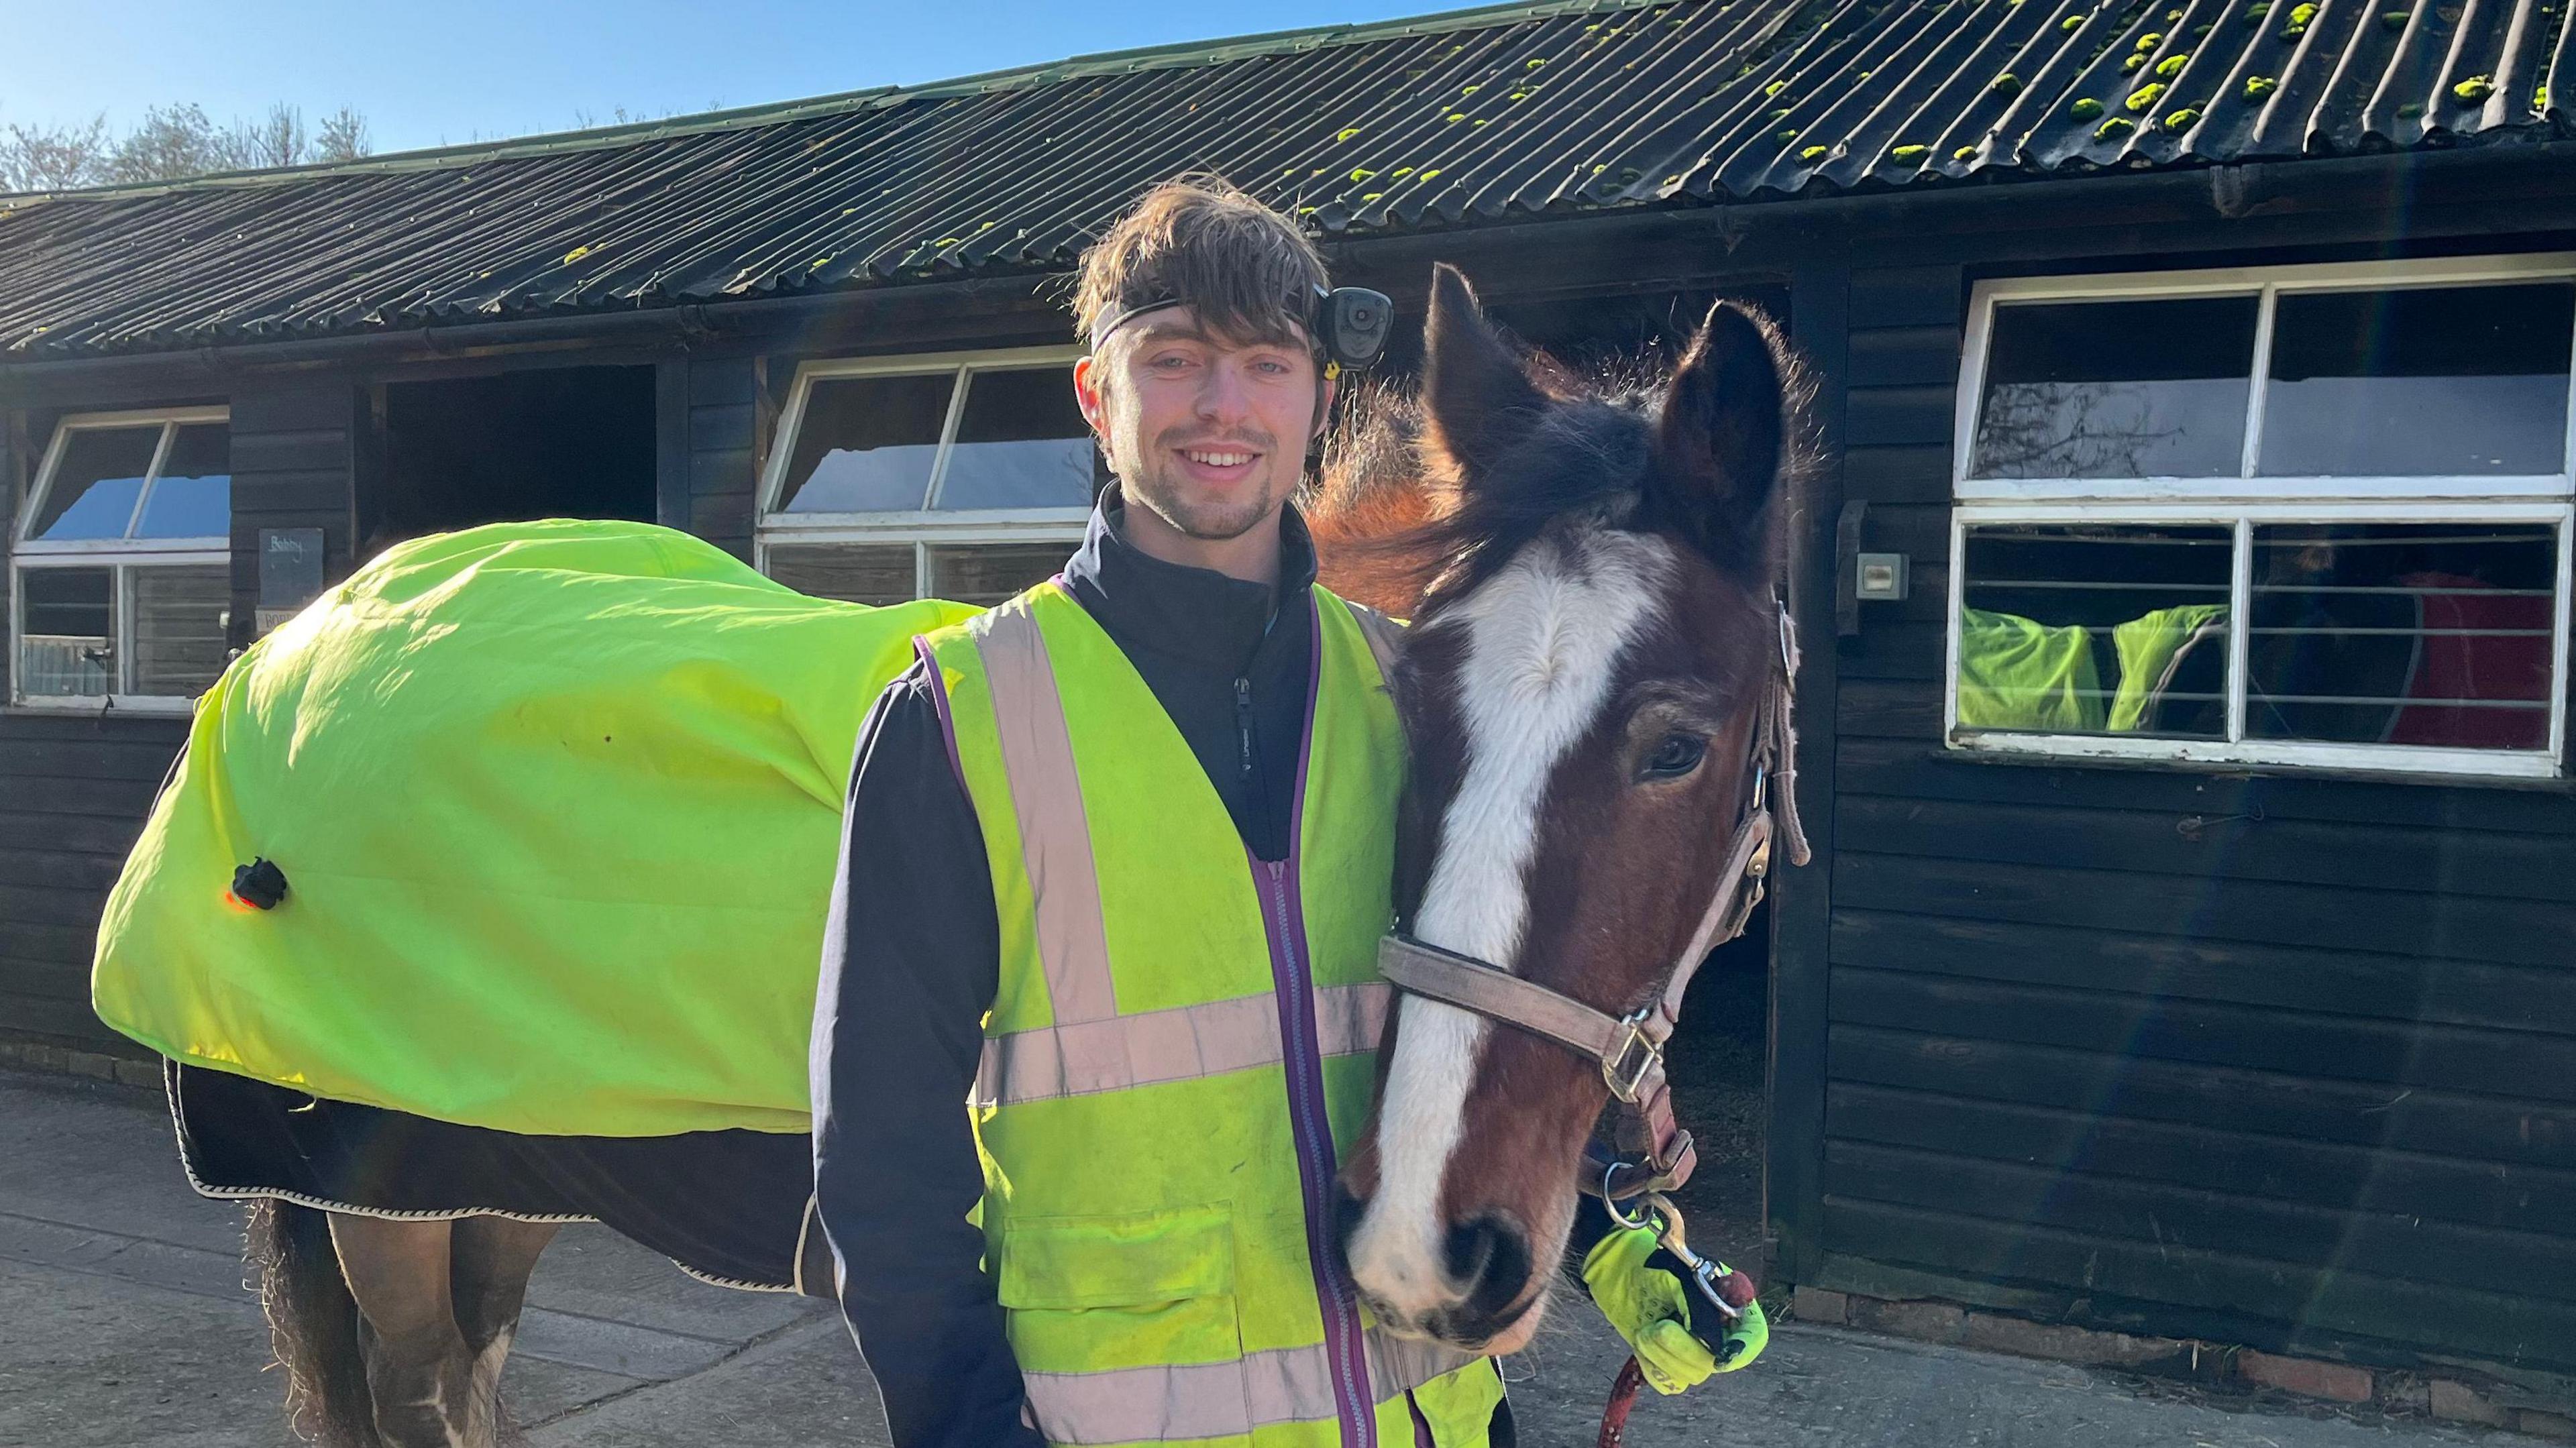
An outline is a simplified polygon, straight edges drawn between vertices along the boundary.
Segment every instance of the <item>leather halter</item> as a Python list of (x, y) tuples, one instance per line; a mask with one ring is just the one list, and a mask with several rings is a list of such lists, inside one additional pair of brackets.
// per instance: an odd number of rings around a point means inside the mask
[[(1752, 779), (1748, 803), (1734, 830), (1715, 892), (1689, 944), (1668, 970), (1661, 992), (1625, 1016), (1613, 1016), (1486, 961), (1429, 944), (1397, 931), (1380, 941), (1379, 970), (1396, 987), (1550, 1040), (1599, 1065), (1610, 1094), (1625, 1106), (1621, 1146), (1636, 1157), (1595, 1157), (1600, 1177), (1585, 1188), (1613, 1202), (1674, 1188), (1689, 1178), (1696, 1160), (1691, 1137), (1674, 1119), (1662, 1050), (1675, 1029), (1688, 984), (1713, 948), (1742, 934), (1767, 877), (1775, 833), (1796, 865), (1810, 858), (1795, 804), (1795, 745), (1791, 714), (1797, 650), (1789, 613), (1780, 607), (1778, 667), (1767, 680), (1748, 763)], [(1770, 805), (1775, 788), (1779, 807), (1776, 817)]]

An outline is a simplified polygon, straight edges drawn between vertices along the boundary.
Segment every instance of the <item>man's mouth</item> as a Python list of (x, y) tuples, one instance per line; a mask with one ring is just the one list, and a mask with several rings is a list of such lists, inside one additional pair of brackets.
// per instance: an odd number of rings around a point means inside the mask
[(1175, 450), (1193, 475), (1212, 481), (1235, 481), (1246, 475), (1262, 455), (1255, 451), (1238, 447), (1184, 447)]

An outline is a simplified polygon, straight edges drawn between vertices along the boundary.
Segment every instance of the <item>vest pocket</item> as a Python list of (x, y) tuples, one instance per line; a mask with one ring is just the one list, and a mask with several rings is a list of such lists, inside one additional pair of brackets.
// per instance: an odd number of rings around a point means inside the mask
[(1093, 1373), (1130, 1368), (1240, 1361), (1241, 1345), (1234, 1296), (1234, 1247), (1229, 1208), (1219, 1205), (1120, 1215), (1013, 1218), (1003, 1225), (999, 1251), (997, 1297), (1008, 1313), (1009, 1334), (1024, 1372)]

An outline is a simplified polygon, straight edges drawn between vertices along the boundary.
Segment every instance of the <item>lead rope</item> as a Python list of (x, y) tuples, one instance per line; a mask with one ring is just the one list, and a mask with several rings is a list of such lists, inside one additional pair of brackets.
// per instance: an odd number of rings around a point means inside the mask
[(1627, 1424), (1644, 1382), (1641, 1366), (1632, 1354), (1623, 1364), (1615, 1380), (1603, 1417), (1596, 1448), (1619, 1448), (1623, 1442)]

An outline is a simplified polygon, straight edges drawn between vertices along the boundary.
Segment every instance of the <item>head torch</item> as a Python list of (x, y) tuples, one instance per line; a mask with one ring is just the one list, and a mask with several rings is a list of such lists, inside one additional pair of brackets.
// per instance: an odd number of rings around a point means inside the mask
[[(1323, 362), (1325, 379), (1336, 378), (1342, 370), (1366, 369), (1382, 354), (1391, 329), (1393, 308), (1387, 295), (1361, 287), (1318, 288), (1314, 290), (1305, 319), (1310, 343)], [(1116, 330), (1145, 315), (1187, 304), (1181, 298), (1166, 298), (1122, 311), (1094, 327), (1090, 343), (1096, 352)]]

